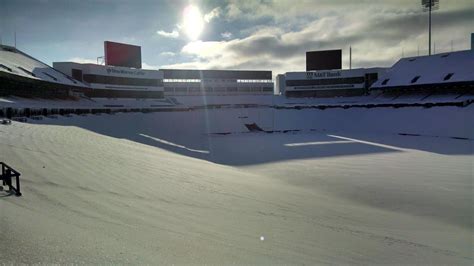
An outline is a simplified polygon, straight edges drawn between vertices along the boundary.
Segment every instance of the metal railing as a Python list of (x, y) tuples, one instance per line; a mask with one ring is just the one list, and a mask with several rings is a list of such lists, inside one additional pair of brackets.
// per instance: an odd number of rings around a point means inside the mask
[[(4, 162), (0, 162), (1, 170), (0, 180), (3, 181), (3, 186), (8, 186), (10, 191), (14, 191), (16, 196), (20, 196), (22, 195), (20, 191), (20, 182), (19, 178), (21, 174), (5, 163)], [(16, 180), (16, 187), (14, 186), (12, 181), (14, 177)]]

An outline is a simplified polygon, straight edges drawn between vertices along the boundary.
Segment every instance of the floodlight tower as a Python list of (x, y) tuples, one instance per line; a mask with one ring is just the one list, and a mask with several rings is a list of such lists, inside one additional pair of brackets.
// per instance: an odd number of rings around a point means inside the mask
[(421, 0), (421, 2), (423, 9), (424, 12), (428, 11), (429, 13), (429, 51), (429, 55), (431, 55), (431, 12), (439, 9), (439, 0)]

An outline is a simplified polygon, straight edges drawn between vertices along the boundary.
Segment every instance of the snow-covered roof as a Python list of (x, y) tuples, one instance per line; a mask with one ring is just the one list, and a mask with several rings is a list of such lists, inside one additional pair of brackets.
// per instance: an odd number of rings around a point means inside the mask
[(13, 47), (2, 45), (0, 45), (0, 71), (9, 74), (25, 77), (32, 79), (41, 80), (54, 83), (58, 83), (66, 85), (78, 86), (85, 87), (86, 85), (68, 76), (30, 56), (20, 51)]
[(394, 65), (372, 85), (371, 89), (377, 89), (423, 85), (444, 84), (464, 82), (474, 82), (474, 50), (461, 51), (439, 54), (428, 56), (423, 56), (404, 58), (401, 59)]

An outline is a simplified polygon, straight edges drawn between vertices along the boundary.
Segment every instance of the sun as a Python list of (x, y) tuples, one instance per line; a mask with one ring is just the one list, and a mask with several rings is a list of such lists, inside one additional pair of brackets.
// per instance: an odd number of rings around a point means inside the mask
[(202, 14), (198, 7), (197, 7), (193, 5), (189, 5), (184, 9), (183, 16), (183, 27), (186, 34), (191, 40), (197, 40), (202, 32), (204, 27), (204, 22)]

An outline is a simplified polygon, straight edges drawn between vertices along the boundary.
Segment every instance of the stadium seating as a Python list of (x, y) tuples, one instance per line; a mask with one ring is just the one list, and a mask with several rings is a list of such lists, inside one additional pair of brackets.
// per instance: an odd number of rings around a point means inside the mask
[(0, 45), (0, 70), (6, 73), (49, 82), (59, 83), (64, 85), (77, 86), (86, 86), (78, 81), (73, 79), (51, 67), (28, 55), (12, 47)]
[(454, 89), (472, 89), (474, 86), (474, 51), (470, 50), (461, 51), (425, 56), (402, 58), (394, 65), (371, 86), (370, 90), (396, 91), (405, 89), (422, 91), (425, 90), (443, 90), (450, 89), (447, 91)]
[(66, 98), (72, 95), (72, 91), (79, 91), (83, 92), (87, 91), (86, 85), (62, 73), (32, 57), (10, 46), (0, 45), (0, 78), (1, 82), (0, 95), (14, 95), (26, 97), (35, 97)]

